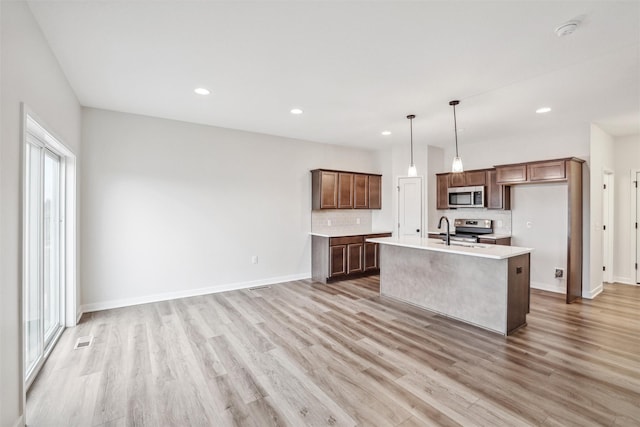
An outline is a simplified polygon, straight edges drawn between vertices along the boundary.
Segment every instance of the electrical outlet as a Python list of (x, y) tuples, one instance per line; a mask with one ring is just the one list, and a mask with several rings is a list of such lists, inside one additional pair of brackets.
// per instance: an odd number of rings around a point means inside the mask
[(560, 268), (556, 268), (555, 271), (555, 278), (556, 278), (560, 279), (564, 277), (564, 269)]
[(251, 260), (252, 264), (258, 264), (258, 257), (259, 256), (255, 255), (253, 256), (252, 256)]
[(503, 226), (503, 221), (501, 220), (497, 220), (497, 226), (498, 228), (502, 228)]
[(332, 222), (329, 218), (327, 221), (327, 225), (330, 226), (332, 225)]
[(360, 218), (356, 218), (356, 224), (360, 224)]
[(526, 223), (526, 227), (529, 229), (531, 229), (533, 227), (533, 223), (531, 221), (527, 221)]

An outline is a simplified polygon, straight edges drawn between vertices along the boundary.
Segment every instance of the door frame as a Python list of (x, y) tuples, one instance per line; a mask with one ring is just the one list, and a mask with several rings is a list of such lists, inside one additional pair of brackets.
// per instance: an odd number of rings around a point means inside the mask
[(396, 188), (396, 208), (395, 213), (396, 217), (395, 226), (394, 228), (397, 236), (400, 237), (400, 196), (399, 198), (400, 190), (400, 186), (401, 180), (406, 179), (419, 179), (420, 183), (420, 237), (426, 236), (424, 228), (425, 222), (424, 217), (425, 207), (424, 180), (423, 176), (417, 176), (413, 177), (405, 176), (398, 176), (396, 182), (397, 183)]
[(636, 255), (630, 262), (631, 271), (635, 271), (635, 283), (640, 286), (640, 228), (637, 228), (637, 225), (640, 220), (640, 198), (639, 193), (640, 189), (640, 169), (632, 169), (630, 173), (630, 199), (631, 219), (629, 223), (630, 228), (635, 231), (633, 234), (634, 237), (630, 239), (630, 253)]
[[(613, 283), (614, 248), (615, 226), (614, 222), (615, 218), (615, 176), (613, 171), (604, 168), (603, 173), (603, 188), (602, 206), (603, 224), (602, 236), (603, 254), (603, 264), (606, 268), (603, 274), (602, 279), (603, 283)], [(606, 225), (606, 231), (604, 228)]]
[(77, 173), (76, 168), (77, 162), (76, 155), (63, 143), (63, 139), (50, 130), (53, 129), (22, 102), (21, 107), (22, 124), (21, 129), (21, 152), (20, 183), (21, 191), (20, 212), (21, 242), (20, 246), (21, 282), (20, 300), (18, 309), (21, 327), (20, 340), (20, 367), (22, 378), (25, 383), (23, 398), (26, 404), (26, 392), (37, 375), (33, 373), (27, 381), (25, 360), (25, 341), (26, 325), (24, 321), (25, 287), (27, 275), (27, 246), (24, 242), (27, 237), (27, 196), (28, 192), (25, 167), (28, 132), (28, 121), (32, 119), (43, 131), (37, 135), (38, 145), (52, 152), (60, 157), (60, 177), (63, 182), (60, 189), (63, 203), (61, 207), (61, 219), (63, 224), (60, 236), (61, 241), (60, 255), (65, 259), (61, 266), (60, 276), (64, 284), (61, 289), (62, 294), (61, 301), (61, 327), (52, 341), (52, 345), (43, 350), (42, 356), (34, 370), (39, 371), (53, 348), (55, 343), (66, 327), (72, 327), (76, 325), (78, 320), (77, 307), (77, 216), (76, 204), (77, 196), (76, 185)]

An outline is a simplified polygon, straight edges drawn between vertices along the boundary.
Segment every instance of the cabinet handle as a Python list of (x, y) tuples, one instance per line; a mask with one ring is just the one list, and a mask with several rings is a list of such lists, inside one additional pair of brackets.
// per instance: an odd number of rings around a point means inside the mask
[(416, 229), (416, 232), (420, 232), (420, 229)]

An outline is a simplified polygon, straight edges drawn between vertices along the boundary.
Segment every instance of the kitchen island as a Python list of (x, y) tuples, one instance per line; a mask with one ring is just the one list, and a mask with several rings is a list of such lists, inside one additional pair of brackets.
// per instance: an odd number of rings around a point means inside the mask
[(502, 334), (508, 335), (526, 324), (526, 315), (529, 310), (529, 285), (530, 281), (529, 266), (531, 248), (483, 244), (453, 244), (449, 247), (440, 240), (415, 237), (396, 237), (366, 239), (380, 245), (380, 293), (434, 312)]

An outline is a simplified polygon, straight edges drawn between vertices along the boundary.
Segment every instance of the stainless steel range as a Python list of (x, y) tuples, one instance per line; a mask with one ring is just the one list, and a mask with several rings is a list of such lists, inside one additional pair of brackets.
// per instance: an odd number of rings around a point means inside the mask
[(475, 243), (478, 243), (478, 236), (493, 233), (492, 220), (484, 219), (455, 219), (454, 223), (455, 229), (455, 234), (450, 236), (451, 240)]

